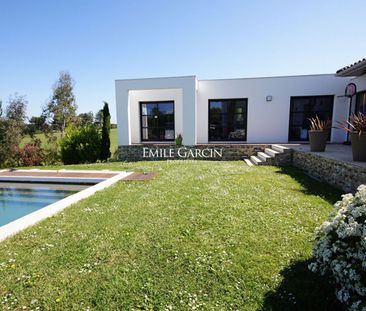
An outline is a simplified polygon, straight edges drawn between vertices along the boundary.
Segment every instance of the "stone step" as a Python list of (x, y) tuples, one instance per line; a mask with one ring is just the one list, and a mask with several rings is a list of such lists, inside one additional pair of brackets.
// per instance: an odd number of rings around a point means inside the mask
[(247, 165), (251, 167), (252, 166), (254, 166), (254, 163), (249, 159), (245, 158), (244, 161)]
[(265, 153), (271, 157), (273, 158), (274, 157), (278, 154), (279, 154), (281, 153), (270, 148), (265, 148)]
[(272, 149), (281, 153), (285, 152), (285, 151), (290, 149), (284, 146), (278, 145), (272, 145)]
[(263, 163), (257, 156), (251, 156), (250, 159), (253, 163), (255, 165), (259, 165)]
[(272, 158), (271, 156), (263, 152), (258, 152), (257, 155), (258, 159), (259, 157), (261, 161), (266, 162), (268, 158), (269, 159)]

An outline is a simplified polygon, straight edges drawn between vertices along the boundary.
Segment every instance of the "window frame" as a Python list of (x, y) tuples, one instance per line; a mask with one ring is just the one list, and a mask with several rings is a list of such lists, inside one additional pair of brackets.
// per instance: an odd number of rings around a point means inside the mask
[[(159, 101), (141, 101), (139, 102), (140, 114), (140, 136), (141, 142), (173, 142), (175, 139), (175, 101), (173, 100), (163, 100)], [(143, 126), (143, 117), (148, 116), (150, 115), (146, 114), (142, 114), (142, 105), (146, 104), (150, 104), (159, 106), (159, 104), (166, 104), (169, 103), (173, 105), (173, 124), (172, 128), (173, 132), (173, 138), (171, 139), (157, 139), (159, 140), (153, 139), (144, 139), (143, 136), (143, 129), (149, 129), (149, 127), (147, 126)], [(157, 126), (159, 127), (150, 127), (153, 128), (164, 129), (164, 127), (163, 127)]]
[[(304, 96), (290, 96), (289, 118), (288, 135), (288, 141), (291, 142), (309, 142), (309, 137), (308, 135), (308, 139), (301, 140), (291, 140), (290, 137), (291, 132), (290, 132), (292, 125), (291, 121), (293, 120), (292, 115), (297, 113), (300, 114), (300, 113), (304, 114), (304, 111), (298, 112), (292, 112), (293, 102), (296, 99), (310, 99), (313, 101), (321, 97), (329, 97), (331, 100), (331, 111), (330, 111), (331, 116), (331, 120), (333, 120), (334, 108), (334, 100), (335, 96), (333, 95), (308, 95)], [(323, 112), (329, 112), (328, 110), (320, 110), (314, 113), (317, 114)], [(329, 140), (327, 141), (330, 141), (332, 132), (332, 128), (330, 128), (329, 135)]]
[[(208, 142), (231, 142), (235, 143), (240, 142), (246, 142), (247, 140), (248, 119), (248, 98), (224, 98), (212, 99), (208, 99)], [(245, 102), (245, 113), (234, 113), (234, 115), (237, 115), (244, 114), (245, 120), (245, 135), (244, 139), (210, 139), (210, 135), (211, 113), (210, 115), (211, 107), (211, 102), (225, 101), (229, 101), (233, 102), (239, 100), (244, 100)], [(227, 116), (227, 113), (223, 113), (226, 114)], [(221, 115), (223, 114), (222, 112)]]

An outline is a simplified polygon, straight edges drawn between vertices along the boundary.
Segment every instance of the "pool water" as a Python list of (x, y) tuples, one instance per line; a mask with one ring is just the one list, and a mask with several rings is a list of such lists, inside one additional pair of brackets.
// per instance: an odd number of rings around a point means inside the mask
[(16, 183), (0, 182), (0, 227), (26, 215), (62, 199), (82, 190), (88, 187), (88, 185), (53, 184), (20, 183)]

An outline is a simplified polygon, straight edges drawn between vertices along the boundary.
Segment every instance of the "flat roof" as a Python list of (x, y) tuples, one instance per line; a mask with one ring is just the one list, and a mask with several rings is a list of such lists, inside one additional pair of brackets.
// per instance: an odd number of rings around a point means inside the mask
[[(197, 79), (197, 81), (211, 81), (230, 80), (239, 80), (258, 79), (262, 79), (283, 78), (288, 78), (292, 77), (297, 78), (305, 77), (318, 76), (334, 76), (334, 74), (332, 73), (326, 73), (322, 74), (310, 74), (290, 75), (270, 76), (248, 77), (244, 77), (224, 78), (202, 79)], [(179, 79), (194, 78), (198, 78), (194, 75), (189, 75), (191, 76), (173, 76), (167, 77), (169, 76), (161, 77), (151, 77), (124, 79), (118, 79), (114, 80), (117, 82), (119, 81), (126, 82), (130, 81), (149, 80), (170, 79)]]
[(184, 79), (187, 78), (196, 78), (196, 76), (194, 75), (190, 75), (188, 76), (173, 76), (155, 77), (151, 77), (135, 78), (117, 79), (114, 81), (129, 81), (142, 80), (146, 80), (163, 79), (180, 78)]
[(334, 76), (334, 74), (330, 73), (325, 73), (323, 74), (309, 74), (291, 75), (271, 76), (250, 77), (244, 77), (232, 78), (228, 78), (208, 79), (200, 79), (197, 81), (211, 81), (230, 80), (243, 80), (256, 79), (260, 79), (287, 78), (292, 78), (290, 77), (297, 78), (305, 77), (318, 76)]

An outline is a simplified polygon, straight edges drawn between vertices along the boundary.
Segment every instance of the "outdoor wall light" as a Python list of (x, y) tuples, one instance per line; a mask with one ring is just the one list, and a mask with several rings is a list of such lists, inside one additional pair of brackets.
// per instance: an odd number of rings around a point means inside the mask
[(272, 101), (272, 97), (273, 96), (269, 95), (267, 96), (266, 97), (266, 101), (268, 102)]

